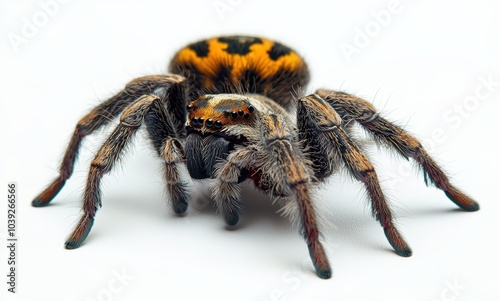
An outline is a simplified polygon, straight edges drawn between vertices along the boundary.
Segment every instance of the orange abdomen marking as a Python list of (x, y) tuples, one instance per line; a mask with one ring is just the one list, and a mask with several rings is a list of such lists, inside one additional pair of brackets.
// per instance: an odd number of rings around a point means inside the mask
[(280, 43), (263, 38), (244, 36), (228, 36), (203, 40), (189, 45), (178, 52), (174, 57), (170, 66), (170, 71), (174, 73), (178, 72), (192, 79), (195, 86), (194, 97), (208, 93), (258, 93), (271, 98), (283, 105), (288, 104), (292, 92), (307, 84), (309, 77), (307, 66), (301, 57), (290, 48)]

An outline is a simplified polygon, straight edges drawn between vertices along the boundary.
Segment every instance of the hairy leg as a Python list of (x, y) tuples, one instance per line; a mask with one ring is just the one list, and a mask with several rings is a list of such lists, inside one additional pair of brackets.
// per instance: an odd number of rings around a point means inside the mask
[[(157, 120), (158, 116), (166, 113), (162, 111), (164, 107), (160, 98), (154, 95), (144, 95), (126, 108), (120, 118), (119, 124), (101, 147), (91, 164), (84, 194), (83, 205), (83, 214), (74, 230), (66, 242), (66, 248), (71, 249), (79, 247), (90, 232), (97, 209), (101, 207), (100, 188), (101, 178), (112, 169), (122, 154), (125, 148), (145, 120), (148, 125), (158, 125), (161, 119)], [(161, 151), (165, 158), (166, 164), (166, 175), (173, 177), (167, 179), (167, 188), (169, 183), (176, 187), (180, 186), (181, 190), (184, 188), (179, 184), (180, 180), (175, 177), (178, 173), (174, 165), (180, 161), (179, 157), (182, 153), (181, 144), (172, 136), (175, 136), (175, 132), (165, 126), (164, 137), (159, 139), (158, 131), (152, 131), (150, 127), (148, 129), (154, 138), (159, 140), (163, 140), (163, 148)], [(174, 210), (182, 211), (185, 199), (177, 200), (176, 197), (185, 197), (185, 193), (180, 192), (177, 196), (174, 189)]]
[(226, 161), (224, 161), (215, 165), (215, 180), (211, 183), (212, 197), (215, 201), (219, 210), (222, 214), (226, 223), (231, 226), (236, 225), (243, 208), (240, 199), (240, 188), (239, 184), (241, 180), (246, 168), (250, 168), (251, 164), (254, 159), (254, 152), (253, 148), (248, 147), (238, 149), (229, 154)]
[(168, 111), (164, 106), (173, 105), (184, 108), (186, 92), (171, 91), (167, 89), (154, 94), (162, 99), (154, 103), (148, 113), (144, 115), (144, 123), (148, 131), (150, 140), (159, 157), (164, 159), (164, 180), (166, 184), (166, 190), (168, 197), (173, 209), (176, 214), (182, 214), (187, 210), (189, 197), (187, 190), (188, 183), (181, 178), (180, 166), (184, 164), (185, 158), (185, 153), (182, 145), (179, 140), (185, 136), (183, 126), (181, 129), (177, 128), (177, 124), (185, 122), (185, 114), (181, 117), (174, 115), (172, 111)]
[[(340, 158), (351, 175), (357, 180), (363, 183), (371, 200), (373, 216), (379, 221), (389, 242), (398, 255), (406, 257), (411, 256), (412, 251), (394, 224), (392, 214), (379, 183), (378, 177), (372, 164), (356, 143), (349, 136), (342, 127), (342, 122), (339, 116), (327, 102), (317, 95), (310, 95), (300, 99), (298, 105), (298, 124), (300, 137), (313, 152), (309, 152), (319, 178), (325, 178), (338, 162)], [(323, 141), (318, 146), (314, 143), (318, 141)], [(320, 165), (326, 163), (326, 168)]]
[(317, 91), (317, 94), (324, 98), (340, 115), (347, 122), (355, 120), (378, 141), (387, 146), (395, 150), (402, 156), (407, 159), (412, 158), (417, 162), (424, 172), (424, 178), (427, 185), (429, 180), (435, 186), (445, 192), (446, 196), (458, 206), (467, 211), (477, 211), (480, 207), (478, 203), (451, 184), (446, 174), (425, 150), (420, 142), (400, 127), (379, 116), (374, 106), (368, 102), (362, 99), (346, 93), (322, 89)]
[(162, 152), (162, 156), (165, 161), (165, 169), (164, 178), (166, 185), (166, 190), (173, 209), (176, 214), (180, 215), (186, 212), (190, 197), (187, 191), (187, 182), (183, 180), (179, 169), (179, 165), (183, 164), (185, 156), (182, 146), (178, 140), (174, 138), (168, 138), (163, 145), (165, 145)]
[(305, 238), (316, 273), (321, 278), (326, 279), (331, 277), (332, 271), (325, 251), (320, 241), (320, 234), (313, 200), (311, 196), (310, 186), (312, 171), (302, 152), (298, 143), (293, 137), (293, 132), (286, 128), (282, 115), (264, 115), (261, 121), (262, 145), (259, 157), (263, 158), (261, 163), (258, 164), (262, 171), (265, 182), (269, 182), (271, 186), (269, 190), (272, 197), (279, 195), (286, 195), (296, 200), (299, 210), (299, 216), (301, 224), (301, 233)]
[(84, 137), (91, 134), (100, 128), (106, 125), (115, 118), (129, 105), (139, 97), (146, 94), (157, 92), (163, 95), (168, 89), (171, 99), (179, 99), (179, 103), (173, 103), (168, 106), (170, 115), (171, 114), (180, 120), (177, 123), (176, 128), (180, 129), (178, 124), (183, 125), (185, 118), (184, 104), (185, 100), (180, 96), (185, 93), (185, 79), (179, 75), (168, 75), (147, 76), (136, 79), (127, 84), (125, 88), (114, 96), (99, 105), (81, 119), (77, 124), (66, 150), (59, 168), (59, 176), (42, 192), (32, 201), (32, 205), (36, 207), (47, 206), (63, 187), (66, 181), (72, 174), (75, 162), (77, 158), (81, 144)]

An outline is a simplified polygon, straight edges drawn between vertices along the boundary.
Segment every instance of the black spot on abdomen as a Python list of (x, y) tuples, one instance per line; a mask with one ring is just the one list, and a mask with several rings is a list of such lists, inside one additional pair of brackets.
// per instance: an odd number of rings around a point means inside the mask
[(273, 46), (268, 52), (270, 58), (275, 61), (281, 57), (288, 54), (292, 52), (292, 50), (288, 47), (276, 42)]
[(257, 44), (261, 44), (262, 42), (261, 38), (242, 36), (231, 36), (229, 37), (222, 37), (218, 39), (218, 41), (224, 43), (228, 44), (227, 50), (226, 48), (225, 51), (230, 54), (236, 54), (245, 55), (250, 52), (250, 46)]
[(214, 87), (216, 91), (219, 91), (219, 93), (235, 93), (234, 89), (230, 89), (232, 88), (232, 80), (231, 76), (232, 66), (227, 66), (221, 65), (217, 71), (215, 77), (212, 78)]
[(196, 55), (199, 57), (207, 57), (209, 52), (209, 45), (207, 41), (205, 40), (202, 41), (188, 45), (188, 49), (189, 48), (195, 51)]

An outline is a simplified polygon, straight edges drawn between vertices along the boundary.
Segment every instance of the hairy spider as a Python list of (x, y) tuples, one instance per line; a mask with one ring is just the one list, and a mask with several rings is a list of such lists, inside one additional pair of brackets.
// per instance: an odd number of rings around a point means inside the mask
[(190, 177), (196, 180), (209, 179), (213, 199), (228, 225), (236, 225), (242, 210), (240, 195), (240, 183), (249, 180), (283, 206), (285, 212), (295, 214), (300, 224), (300, 231), (306, 241), (317, 275), (322, 278), (331, 278), (331, 267), (321, 243), (314, 203), (310, 191), (340, 168), (344, 168), (357, 180), (363, 183), (370, 199), (373, 216), (379, 221), (390, 244), (398, 255), (407, 257), (413, 253), (393, 223), (393, 217), (372, 164), (351, 135), (353, 123), (358, 123), (379, 143), (393, 149), (404, 158), (415, 160), (424, 172), (425, 181), (444, 191), (449, 199), (465, 211), (476, 211), (480, 206), (450, 183), (447, 176), (426, 152), (419, 141), (398, 126), (379, 116), (373, 105), (362, 99), (346, 93), (323, 89), (294, 101), (293, 95), (308, 83), (309, 73), (306, 64), (296, 52), (280, 43), (268, 39), (248, 36), (224, 36), (200, 41), (187, 46), (176, 53), (170, 64), (169, 74), (146, 76), (135, 79), (126, 85), (124, 89), (92, 110), (78, 122), (61, 163), (60, 174), (31, 204), (36, 207), (45, 206), (55, 197), (70, 177), (83, 138), (120, 116), (120, 122), (101, 147), (91, 163), (83, 199), (83, 215), (65, 244), (66, 249), (78, 248), (90, 232), (97, 209), (101, 206), (100, 185), (102, 177), (112, 169), (128, 143), (141, 126), (145, 126), (157, 155), (164, 159), (164, 174), (169, 200), (175, 213), (181, 215), (186, 211), (190, 199), (186, 179), (181, 178), (180, 169), (185, 162)]

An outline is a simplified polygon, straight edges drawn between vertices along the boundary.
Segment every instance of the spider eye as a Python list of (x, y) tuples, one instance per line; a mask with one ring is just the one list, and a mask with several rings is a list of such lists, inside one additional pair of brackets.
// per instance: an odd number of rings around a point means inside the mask
[(191, 125), (194, 127), (198, 127), (202, 125), (202, 123), (200, 123), (198, 118), (195, 117), (191, 119)]

